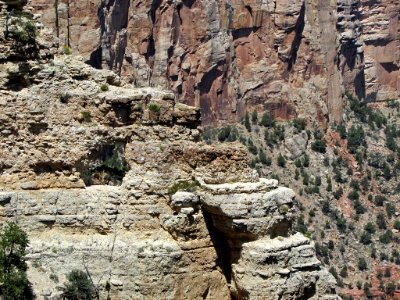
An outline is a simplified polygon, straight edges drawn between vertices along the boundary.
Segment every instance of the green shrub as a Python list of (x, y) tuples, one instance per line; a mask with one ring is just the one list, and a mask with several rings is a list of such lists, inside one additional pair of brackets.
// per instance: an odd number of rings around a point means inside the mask
[(119, 159), (115, 152), (113, 155), (109, 157), (105, 160), (102, 163), (100, 167), (104, 167), (111, 170), (122, 172), (126, 172), (130, 169), (129, 168), (125, 161), (121, 159)]
[(100, 90), (103, 92), (105, 92), (109, 91), (109, 86), (107, 84), (103, 84), (100, 86)]
[(285, 129), (283, 125), (279, 125), (274, 128), (274, 133), (279, 141), (283, 141), (285, 136)]
[(15, 12), (14, 15), (10, 19), (10, 24), (8, 27), (9, 31), (5, 34), (11, 34), (14, 38), (17, 41), (24, 44), (30, 43), (34, 43), (37, 34), (35, 25), (31, 14), (24, 12)]
[(347, 227), (346, 220), (342, 217), (336, 216), (336, 225), (339, 231), (339, 232), (344, 233), (346, 232)]
[(254, 109), (253, 113), (252, 111), (251, 119), (253, 124), (256, 124), (258, 119), (258, 113), (256, 109)]
[(349, 199), (354, 201), (359, 199), (359, 195), (356, 189), (355, 191), (354, 188), (348, 195), (348, 197)]
[(360, 242), (365, 245), (367, 245), (371, 243), (372, 241), (372, 237), (370, 233), (365, 231), (364, 231), (361, 236), (360, 238)]
[(91, 122), (91, 117), (92, 119), (91, 113), (88, 111), (82, 111), (81, 114), (82, 118), (84, 122), (89, 123)]
[(350, 183), (350, 187), (357, 191), (361, 190), (360, 189), (360, 187), (358, 181), (354, 179), (352, 179)]
[(94, 285), (91, 281), (88, 275), (84, 272), (80, 270), (72, 270), (67, 276), (68, 283), (65, 283), (64, 288), (62, 295), (64, 299), (72, 300), (76, 300), (80, 299), (89, 300), (93, 299), (98, 298), (96, 294), (96, 289)]
[(65, 55), (71, 55), (72, 53), (72, 48), (67, 45), (64, 45), (63, 47), (63, 51)]
[(172, 195), (179, 191), (194, 191), (196, 187), (200, 186), (200, 183), (196, 180), (190, 180), (188, 181), (183, 181), (174, 183), (168, 190), (168, 194), (171, 195)]
[(83, 180), (86, 186), (89, 186), (93, 184), (93, 175), (91, 170), (87, 169), (86, 169), (82, 171), (81, 170), (80, 175), (81, 179)]
[(368, 266), (367, 268), (367, 263), (364, 257), (360, 257), (358, 260), (358, 267), (360, 271), (362, 271), (367, 270)]
[(364, 228), (368, 233), (373, 234), (376, 232), (376, 229), (374, 225), (370, 222), (368, 222), (365, 226)]
[(400, 220), (396, 220), (394, 224), (394, 227), (396, 230), (400, 230)]
[(254, 144), (252, 140), (252, 139), (249, 138), (248, 141), (247, 145), (248, 147), (249, 152), (253, 154), (253, 155), (257, 155), (258, 153), (258, 149)]
[(388, 164), (385, 162), (383, 166), (383, 174), (384, 178), (388, 181), (392, 178), (392, 175), (391, 170)]
[(346, 128), (343, 124), (339, 124), (337, 127), (337, 131), (338, 131), (342, 139), (346, 139), (347, 137), (347, 133)]
[(326, 153), (326, 144), (325, 140), (321, 139), (317, 139), (314, 143), (311, 144), (311, 149), (316, 152), (325, 153)]
[(68, 103), (68, 102), (71, 97), (72, 96), (66, 93), (61, 95), (60, 96), (60, 102), (63, 103)]
[(327, 180), (327, 186), (326, 190), (327, 192), (331, 192), (332, 190), (332, 181), (330, 177), (328, 175)]
[(386, 223), (385, 216), (381, 211), (380, 214), (379, 212), (377, 216), (377, 220), (376, 222), (379, 229), (386, 229), (387, 227)]
[(283, 205), (279, 208), (279, 212), (282, 214), (287, 214), (289, 210), (289, 206), (285, 204)]
[(317, 255), (324, 257), (328, 257), (329, 253), (328, 247), (324, 245), (322, 245), (317, 242), (315, 243), (315, 247)]
[(222, 142), (223, 142), (228, 139), (231, 133), (231, 131), (232, 131), (230, 126), (226, 126), (226, 127), (221, 128), (217, 136), (219, 141)]
[(350, 153), (355, 154), (359, 146), (365, 145), (365, 134), (363, 129), (361, 126), (357, 126), (357, 127), (353, 125), (349, 130), (348, 135), (348, 146)]
[(310, 182), (309, 176), (307, 172), (303, 172), (303, 185), (308, 186), (309, 184), (309, 180)]
[(264, 151), (261, 149), (260, 148), (259, 157), (260, 162), (268, 166), (269, 166), (273, 163), (272, 162), (271, 158), (266, 156)]
[(309, 168), (310, 162), (310, 156), (306, 153), (304, 154), (303, 163), (303, 167), (307, 168), (308, 166)]
[(329, 270), (329, 271), (337, 280), (338, 276), (336, 269), (333, 267), (332, 266)]
[(389, 244), (392, 240), (393, 238), (393, 234), (391, 230), (387, 230), (383, 235), (381, 235), (379, 239), (381, 243), (385, 244)]
[(361, 181), (362, 190), (365, 192), (367, 192), (369, 190), (370, 186), (369, 179), (366, 177), (364, 177)]
[(388, 284), (387, 282), (385, 289), (385, 293), (388, 295), (393, 296), (396, 290), (396, 286), (393, 282), (389, 282)]
[(148, 106), (148, 109), (152, 112), (159, 114), (161, 109), (160, 105), (159, 104), (155, 102), (151, 102)]
[(262, 115), (262, 117), (260, 121), (259, 125), (269, 128), (274, 128), (276, 123), (272, 115), (267, 111)]
[(343, 193), (343, 189), (341, 187), (333, 193), (335, 199), (338, 200), (342, 197)]
[(322, 203), (322, 209), (321, 209), (324, 214), (327, 215), (329, 214), (331, 210), (330, 206), (329, 201), (325, 200)]
[(344, 278), (347, 278), (348, 277), (348, 273), (347, 268), (345, 265), (341, 270), (340, 272), (340, 276)]
[(396, 212), (396, 208), (394, 204), (392, 203), (386, 203), (386, 211), (389, 218), (389, 219), (393, 217), (394, 216)]
[(388, 200), (385, 196), (381, 195), (377, 195), (376, 197), (375, 195), (375, 204), (378, 206), (383, 206), (385, 202), (389, 201)]
[(248, 132), (251, 132), (251, 128), (250, 117), (248, 112), (246, 112), (245, 116), (244, 125)]
[(236, 128), (237, 127), (226, 126), (220, 129), (217, 136), (219, 141), (222, 142), (228, 141), (229, 142), (233, 142), (237, 140), (238, 138), (238, 132)]
[(302, 214), (298, 217), (296, 226), (295, 230), (301, 233), (306, 234), (308, 230), (308, 229), (305, 223), (304, 219), (304, 215)]
[(306, 126), (306, 124), (307, 124), (305, 119), (297, 118), (299, 119), (294, 119), (292, 122), (293, 125), (296, 130), (297, 134), (298, 133), (302, 131), (305, 130)]
[(285, 167), (286, 163), (286, 160), (284, 156), (280, 153), (277, 160), (277, 163), (279, 167)]
[(356, 212), (357, 215), (362, 214), (363, 214), (367, 211), (366, 209), (358, 199), (357, 198), (354, 202), (354, 208)]

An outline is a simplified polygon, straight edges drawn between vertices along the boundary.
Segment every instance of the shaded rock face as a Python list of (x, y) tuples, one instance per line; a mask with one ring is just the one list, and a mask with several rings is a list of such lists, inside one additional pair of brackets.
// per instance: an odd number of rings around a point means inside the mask
[(340, 0), (296, 1), (277, 0), (267, 1), (169, 1), (165, 0), (149, 1), (76, 1), (32, 0), (34, 12), (40, 13), (45, 26), (53, 29), (60, 39), (60, 43), (68, 43), (76, 51), (84, 55), (89, 63), (98, 68), (108, 68), (127, 78), (138, 86), (155, 86), (172, 89), (180, 102), (200, 107), (204, 124), (236, 121), (242, 118), (246, 110), (257, 109), (261, 111), (268, 109), (278, 118), (289, 119), (297, 116), (308, 117), (322, 124), (340, 120), (343, 112), (343, 95), (348, 92), (368, 101), (399, 97), (399, 2), (394, 0), (373, 1)]
[[(91, 68), (81, 59), (70, 56), (53, 57), (52, 43), (41, 36), (24, 42), (24, 46), (14, 37), (0, 35), (0, 118), (0, 222), (15, 221), (28, 233), (30, 242), (27, 256), (29, 277), (34, 294), (40, 299), (59, 299), (66, 276), (74, 268), (89, 273), (100, 299), (290, 299), (298, 298), (317, 299), (336, 299), (334, 280), (315, 258), (315, 251), (311, 242), (300, 234), (292, 235), (291, 224), (294, 217), (294, 191), (279, 186), (276, 180), (261, 179), (247, 165), (247, 153), (241, 144), (207, 145), (200, 141), (200, 109), (177, 102), (172, 92), (154, 88), (135, 88), (111, 71)], [(15, 77), (24, 79), (23, 84), (15, 84)]]

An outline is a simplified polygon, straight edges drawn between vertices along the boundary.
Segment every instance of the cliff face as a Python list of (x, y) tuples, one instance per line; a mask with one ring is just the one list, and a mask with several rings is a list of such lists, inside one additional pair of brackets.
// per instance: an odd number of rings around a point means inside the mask
[(69, 44), (73, 50), (82, 54), (90, 64), (98, 68), (112, 69), (138, 86), (155, 86), (172, 89), (180, 102), (201, 107), (204, 125), (222, 121), (235, 121), (242, 118), (246, 109), (271, 110), (277, 118), (287, 119), (297, 116), (312, 118), (322, 124), (340, 120), (343, 112), (343, 95), (348, 92), (371, 101), (397, 97), (399, 93), (399, 17), (400, 5), (397, 0), (372, 1), (344, 0), (292, 1), (282, 0), (260, 1), (166, 1), (161, 0), (145, 1), (76, 1), (32, 0), (34, 11), (40, 13), (46, 28), (52, 28), (62, 44)]
[(66, 276), (73, 269), (86, 270), (95, 285), (100, 299), (315, 299), (336, 299), (334, 279), (316, 258), (313, 243), (299, 233), (294, 235), (291, 228), (294, 215), (295, 195), (292, 190), (278, 186), (278, 181), (259, 178), (247, 165), (247, 153), (241, 144), (210, 146), (200, 141), (200, 109), (176, 102), (173, 93), (155, 88), (135, 88), (111, 71), (92, 69), (80, 59), (70, 56), (52, 57), (56, 50), (49, 37), (25, 35), (32, 27), (33, 21), (28, 14), (9, 13), (3, 5), (1, 9), (0, 39), (0, 222), (14, 220), (28, 233), (30, 242), (28, 253), (28, 275), (34, 292), (39, 299), (59, 299)]

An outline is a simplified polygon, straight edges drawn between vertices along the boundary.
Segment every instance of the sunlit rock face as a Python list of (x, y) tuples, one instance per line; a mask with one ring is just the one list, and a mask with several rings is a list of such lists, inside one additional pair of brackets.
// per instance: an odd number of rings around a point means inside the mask
[[(73, 55), (57, 55), (58, 50), (50, 34), (44, 30), (26, 32), (41, 25), (28, 11), (2, 3), (0, 30), (0, 194), (0, 225), (13, 220), (28, 233), (30, 243), (27, 252), (28, 276), (33, 292), (38, 299), (60, 299), (67, 275), (76, 268), (89, 274), (100, 299), (290, 299), (299, 298), (320, 299), (336, 299), (335, 282), (316, 258), (314, 246), (307, 238), (292, 232), (292, 223), (295, 216), (295, 193), (290, 189), (278, 186), (278, 181), (261, 178), (248, 167), (248, 153), (241, 143), (207, 145), (201, 139), (201, 109), (176, 101), (174, 93), (155, 87), (137, 88), (112, 71), (95, 69)], [(255, 272), (255, 264), (260, 272)]]
[(342, 116), (344, 93), (351, 93), (362, 99), (377, 100), (397, 97), (399, 93), (399, 26), (398, 17), (400, 5), (396, 0), (372, 1), (340, 0), (296, 1), (281, 0), (261, 1), (209, 1), (205, 0), (187, 1), (148, 0), (144, 1), (76, 1), (32, 0), (33, 11), (40, 15), (45, 27), (50, 28), (59, 39), (60, 45), (68, 44), (94, 67), (112, 69), (138, 86), (156, 86), (173, 90), (178, 101), (202, 108), (203, 124), (238, 121), (248, 109), (271, 110), (277, 118), (288, 119), (298, 116), (309, 118), (323, 124), (340, 120)]

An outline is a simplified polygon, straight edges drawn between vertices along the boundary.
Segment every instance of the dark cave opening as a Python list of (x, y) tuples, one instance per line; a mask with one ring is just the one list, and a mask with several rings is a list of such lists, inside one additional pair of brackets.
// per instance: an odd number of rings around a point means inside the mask
[(119, 142), (102, 145), (93, 151), (86, 160), (82, 162), (82, 168), (80, 171), (80, 176), (86, 186), (97, 185), (107, 185), (118, 186), (122, 184), (122, 181), (125, 175), (129, 170), (129, 166), (125, 159), (125, 143)]

